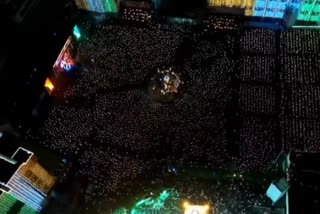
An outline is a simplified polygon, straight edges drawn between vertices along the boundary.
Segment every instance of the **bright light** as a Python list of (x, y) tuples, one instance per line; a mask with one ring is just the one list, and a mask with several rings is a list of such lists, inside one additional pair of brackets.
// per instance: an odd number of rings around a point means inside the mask
[(50, 79), (48, 77), (45, 82), (44, 86), (48, 91), (50, 93), (54, 90), (54, 86)]
[(304, 0), (303, 2), (302, 0), (302, 5), (300, 9), (299, 15), (298, 16), (298, 20), (307, 21), (317, 21), (320, 19), (319, 15), (320, 5), (319, 6), (317, 0), (309, 0), (311, 1)]
[(210, 206), (208, 204), (204, 205), (191, 205), (187, 202), (184, 202), (183, 207), (184, 205), (184, 214), (209, 214)]
[(300, 25), (296, 25), (292, 26), (292, 28), (301, 29), (315, 29), (319, 30), (320, 28), (320, 26), (314, 26)]
[(69, 72), (74, 68), (76, 61), (75, 63), (74, 56), (74, 50), (75, 48), (72, 42), (73, 41), (71, 35), (66, 42), (59, 55), (55, 63), (54, 62), (53, 70), (59, 72)]
[(205, 211), (206, 210), (209, 210), (210, 208), (210, 206), (208, 204), (204, 206)]
[(189, 204), (186, 200), (183, 204), (184, 209), (185, 208), (189, 207)]
[(75, 25), (73, 29), (73, 34), (76, 38), (78, 41), (80, 39), (81, 35), (80, 31), (77, 25)]
[(10, 163), (14, 165), (18, 162), (4, 155), (0, 154), (0, 159)]

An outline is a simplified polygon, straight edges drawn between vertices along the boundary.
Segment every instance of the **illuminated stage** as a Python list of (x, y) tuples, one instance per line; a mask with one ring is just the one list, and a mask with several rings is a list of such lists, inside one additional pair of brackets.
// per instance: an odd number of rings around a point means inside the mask
[(118, 214), (123, 214), (127, 213), (126, 210), (130, 210), (130, 214), (142, 214), (159, 213), (182, 214), (180, 213), (187, 214), (214, 214), (214, 209), (210, 206), (208, 202), (198, 204), (182, 200), (179, 193), (174, 189), (167, 189), (157, 194), (153, 194), (148, 197), (142, 198), (135, 203), (131, 208), (127, 209), (123, 207), (118, 209), (113, 213)]
[(204, 205), (199, 205), (189, 204), (188, 202), (184, 202), (183, 206), (184, 210), (184, 214), (209, 214), (210, 208), (210, 206), (208, 204)]
[(148, 93), (152, 99), (158, 102), (166, 103), (167, 102), (171, 102), (175, 99), (182, 93), (184, 82), (182, 79), (182, 75), (181, 74), (176, 68), (170, 67), (169, 68), (159, 69), (157, 69), (157, 71), (151, 78), (148, 84)]

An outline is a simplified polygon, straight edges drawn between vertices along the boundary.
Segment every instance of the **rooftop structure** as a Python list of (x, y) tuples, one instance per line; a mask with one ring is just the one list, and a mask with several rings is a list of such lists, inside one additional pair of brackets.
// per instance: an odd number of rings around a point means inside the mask
[(76, 4), (79, 9), (85, 10), (93, 12), (103, 13), (112, 12), (116, 12), (118, 11), (117, 4), (116, 0), (75, 0)]
[[(7, 206), (7, 209), (10, 209), (10, 202), (8, 205), (6, 201), (18, 201), (23, 204), (24, 204), (34, 211), (39, 211), (42, 209), (42, 205), (48, 193), (51, 189), (55, 182), (55, 178), (48, 173), (37, 161), (37, 159), (32, 152), (31, 152), (21, 147), (16, 150), (16, 151), (11, 158), (3, 155), (0, 156), (0, 170), (2, 171), (0, 175), (0, 189), (2, 192), (0, 199), (2, 206)], [(27, 210), (27, 208), (23, 208), (21, 205), (21, 209)]]
[(253, 0), (245, 1), (246, 0), (232, 1), (208, 0), (208, 7), (224, 7), (236, 9), (243, 10), (246, 16), (264, 17), (275, 18), (283, 18), (285, 12), (287, 8), (291, 7), (298, 11), (297, 16), (298, 16), (298, 20), (303, 21), (320, 22), (320, 13), (319, 0), (306, 1), (304, 0), (296, 0), (292, 1), (290, 0), (280, 1), (282, 0), (276, 1), (257, 0)]

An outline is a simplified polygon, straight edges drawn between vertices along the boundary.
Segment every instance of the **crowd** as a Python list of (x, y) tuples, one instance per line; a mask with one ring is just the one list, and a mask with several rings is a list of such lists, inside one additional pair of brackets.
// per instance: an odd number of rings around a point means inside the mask
[(242, 84), (240, 85), (239, 94), (239, 103), (240, 109), (244, 111), (244, 112), (248, 112), (262, 114), (266, 114), (271, 115), (275, 113), (275, 93), (272, 87), (270, 86), (253, 86), (246, 84)]
[(145, 9), (133, 8), (124, 8), (124, 9), (121, 15), (122, 15), (122, 18), (128, 21), (134, 21), (143, 23), (147, 23), (151, 21), (151, 16), (150, 11), (144, 10)]
[(275, 58), (271, 56), (250, 56), (246, 55), (248, 56), (242, 56), (240, 60), (241, 60), (240, 65), (240, 79), (243, 81), (252, 82), (267, 83), (271, 83), (275, 78), (275, 72), (274, 72), (276, 67), (275, 62)]
[(205, 22), (207, 28), (212, 30), (215, 31), (236, 31), (240, 29), (241, 25), (241, 24), (238, 17), (224, 16), (210, 16)]
[[(96, 93), (98, 89), (108, 89), (130, 84), (138, 84), (142, 82), (149, 73), (150, 69), (159, 67), (165, 64), (170, 64), (174, 56), (176, 49), (182, 41), (183, 36), (182, 32), (170, 32), (157, 29), (138, 28), (129, 26), (97, 26), (93, 34), (80, 44), (80, 50), (82, 50), (84, 57), (87, 61), (85, 64), (90, 72), (83, 73), (84, 77), (80, 79), (80, 82), (73, 87), (72, 93), (84, 95), (83, 93)], [(93, 84), (97, 86), (94, 87), (90, 86)], [(86, 27), (90, 29), (90, 24)]]
[(283, 131), (282, 136), (285, 148), (288, 149), (308, 151), (320, 151), (320, 146), (318, 142), (320, 130), (319, 117), (319, 107), (320, 109), (319, 95), (320, 91), (319, 82), (320, 55), (319, 54), (320, 32), (316, 30), (292, 30), (284, 32), (280, 35), (281, 65), (281, 77), (286, 84), (283, 87), (282, 99), (284, 104), (281, 111), (285, 113), (281, 117), (283, 124)]
[[(75, 155), (83, 168), (79, 172), (88, 176), (97, 183), (99, 194), (116, 191), (123, 183), (128, 182), (142, 173), (148, 173), (159, 165), (165, 165), (169, 160), (179, 164), (187, 163), (193, 166), (200, 166), (207, 162), (209, 166), (220, 166), (227, 158), (224, 122), (224, 108), (231, 97), (231, 91), (228, 87), (234, 63), (227, 58), (222, 42), (218, 41), (214, 45), (207, 41), (199, 44), (190, 44), (192, 53), (190, 60), (186, 59), (180, 69), (182, 73), (186, 74), (186, 93), (172, 104), (162, 105), (153, 101), (145, 91), (146, 83), (155, 69), (167, 65), (176, 64), (175, 59), (184, 56), (176, 56), (183, 41), (189, 35), (176, 28), (169, 29), (143, 28), (138, 28), (123, 26), (95, 26), (94, 33), (80, 42), (79, 49), (85, 61), (86, 71), (66, 93), (65, 104), (54, 106), (40, 133), (40, 142), (62, 153)], [(87, 29), (93, 28), (88, 24)]]
[(318, 55), (320, 51), (320, 32), (317, 30), (288, 30), (290, 31), (283, 32), (280, 37), (281, 47), (281, 48), (284, 53), (293, 54), (316, 54)]
[[(311, 56), (303, 56), (294, 54), (292, 55), (285, 55), (282, 59), (281, 63), (282, 69), (285, 72), (281, 72), (283, 80), (287, 83), (292, 84), (316, 84), (320, 82), (320, 77), (318, 73), (318, 71), (320, 68), (320, 60), (318, 56), (317, 55)], [(301, 70), (305, 70), (302, 73)]]
[(247, 30), (245, 31), (240, 39), (240, 49), (245, 52), (254, 53), (271, 54), (275, 54), (276, 52), (276, 31), (267, 29), (250, 29), (252, 30)]
[[(318, 148), (310, 142), (317, 137), (320, 132), (312, 122), (290, 120), (286, 117), (283, 108), (276, 110), (276, 92), (274, 88), (276, 41), (275, 32), (271, 30), (246, 30), (239, 43), (240, 51), (247, 53), (257, 53), (262, 54), (251, 59), (244, 53), (238, 62), (229, 55), (235, 41), (232, 36), (211, 40), (193, 35), (179, 28), (157, 25), (150, 28), (113, 25), (96, 25), (89, 23), (82, 24), (84, 38), (80, 42), (78, 51), (82, 54), (84, 68), (81, 76), (65, 94), (65, 103), (53, 107), (44, 125), (40, 130), (36, 139), (41, 143), (59, 152), (76, 157), (80, 165), (79, 173), (87, 176), (95, 185), (99, 196), (108, 196), (109, 201), (115, 201), (120, 195), (127, 194), (135, 188), (143, 188), (144, 182), (130, 186), (135, 179), (148, 178), (155, 182), (161, 183), (161, 168), (167, 164), (186, 165), (193, 167), (219, 168), (231, 160), (241, 169), (266, 169), (277, 155), (276, 144), (276, 133), (277, 123), (276, 118), (265, 118), (277, 115), (284, 123), (294, 123), (296, 129), (313, 134), (306, 143), (311, 148)], [(174, 65), (180, 57), (179, 69), (187, 78), (184, 95), (169, 104), (160, 104), (153, 101), (145, 91), (151, 73), (159, 67)], [(302, 89), (294, 93), (294, 100), (305, 103), (296, 106), (293, 112), (300, 112), (304, 116), (316, 115), (320, 104), (316, 101), (320, 91)], [(226, 125), (230, 116), (226, 108), (234, 98), (239, 106), (231, 106), (237, 111), (236, 118), (242, 121), (238, 128), (237, 124)], [(306, 94), (314, 100), (313, 107), (309, 109), (309, 102), (300, 96)], [(292, 130), (289, 124), (280, 140), (286, 138), (286, 133), (295, 134), (297, 130)], [(230, 146), (238, 147), (236, 156), (230, 155), (228, 150)], [(238, 133), (238, 139), (227, 138), (230, 132)], [(313, 129), (307, 130), (303, 129), (303, 123), (310, 123)], [(286, 95), (280, 94), (284, 100)]]

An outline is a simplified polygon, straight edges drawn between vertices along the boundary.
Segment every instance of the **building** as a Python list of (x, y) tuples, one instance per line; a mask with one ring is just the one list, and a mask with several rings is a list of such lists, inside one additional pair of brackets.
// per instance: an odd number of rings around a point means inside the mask
[(76, 40), (81, 39), (81, 34), (79, 29), (77, 25), (73, 28), (73, 37), (69, 36), (66, 42), (60, 52), (52, 68), (52, 72), (50, 76), (45, 79), (44, 86), (49, 95), (63, 93), (64, 89), (72, 82), (72, 77), (65, 74), (70, 73), (77, 69), (77, 59), (78, 57)]
[(305, 0), (277, 0), (273, 1), (261, 0), (238, 0), (234, 1), (208, 0), (208, 7), (221, 8), (231, 8), (235, 9), (244, 10), (244, 14), (247, 16), (261, 17), (276, 18), (283, 18), (285, 11), (289, 8), (293, 8), (298, 11), (298, 20), (302, 21), (313, 22), (320, 22), (320, 0), (313, 0), (309, 1)]
[(16, 150), (16, 152), (10, 157), (0, 154), (0, 169), (2, 172), (0, 175), (0, 214), (2, 214), (2, 210), (14, 210), (14, 213), (38, 213), (42, 208), (47, 195), (55, 183), (55, 178), (48, 173), (38, 162), (36, 156), (31, 152), (21, 147)]
[(38, 213), (37, 211), (25, 204), (15, 198), (15, 197), (8, 193), (4, 192), (3, 192), (0, 198), (0, 214), (14, 213), (21, 214), (34, 214)]
[(284, 14), (283, 19), (283, 23), (286, 28), (290, 28), (296, 23), (298, 16), (298, 9), (293, 7), (287, 7)]
[(250, 16), (253, 14), (253, 9), (255, 1), (254, 0), (244, 1), (240, 0), (234, 1), (230, 1), (212, 0), (208, 0), (208, 6), (212, 8), (231, 8), (235, 10), (237, 9), (241, 11), (243, 10), (245, 15)]
[(282, 178), (277, 181), (272, 182), (269, 187), (266, 193), (266, 196), (270, 198), (272, 201), (273, 205), (281, 199), (287, 192), (289, 188), (289, 185), (286, 179), (284, 178)]
[(230, 0), (226, 1), (220, 0), (206, 0), (203, 6), (202, 0), (197, 1), (187, 0), (184, 1), (180, 0), (152, 0), (152, 5), (155, 10), (164, 12), (165, 11), (170, 11), (177, 15), (181, 14), (181, 10), (188, 11), (187, 15), (190, 15), (190, 10), (195, 12), (198, 11), (197, 15), (201, 15), (200, 10), (208, 8), (210, 13), (219, 14), (223, 14), (244, 15), (248, 17), (255, 17), (261, 20), (261, 18), (265, 18), (273, 20), (285, 18), (290, 27), (293, 21), (297, 20), (297, 22), (319, 24), (320, 22), (320, 0), (313, 0), (309, 1), (305, 0), (275, 0), (271, 1), (263, 0)]
[[(202, 1), (185, 1), (177, 0), (173, 1), (163, 0), (153, 0), (151, 1), (132, 1), (142, 4), (149, 3), (151, 2), (153, 9), (161, 11), (172, 11), (175, 13), (181, 13), (181, 10), (197, 10), (206, 6), (215, 13), (220, 11), (220, 13), (243, 14), (247, 16), (282, 19), (286, 14), (289, 9), (297, 12), (297, 21), (320, 23), (320, 0), (313, 0), (309, 1), (305, 0), (277, 0), (273, 1), (261, 0), (235, 0), (237, 1), (207, 0), (207, 6), (203, 5)], [(79, 9), (101, 13), (113, 12), (114, 13), (118, 11), (120, 3), (120, 0), (75, 0), (76, 4)]]
[(114, 13), (118, 11), (118, 5), (116, 0), (75, 0), (77, 7), (82, 10), (86, 10), (88, 11), (101, 13), (105, 13), (109, 12)]

